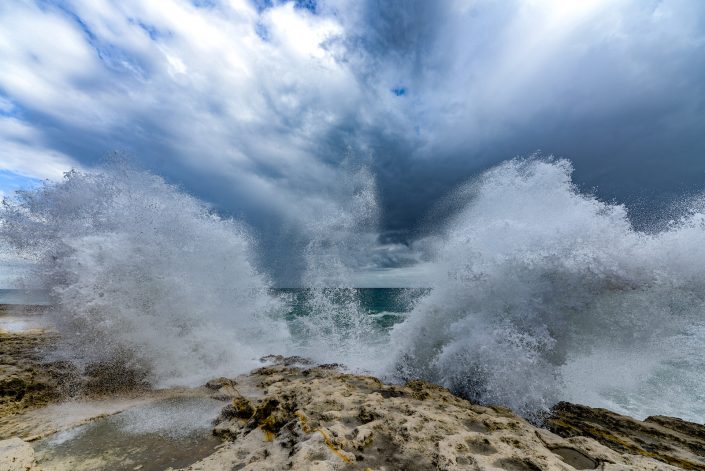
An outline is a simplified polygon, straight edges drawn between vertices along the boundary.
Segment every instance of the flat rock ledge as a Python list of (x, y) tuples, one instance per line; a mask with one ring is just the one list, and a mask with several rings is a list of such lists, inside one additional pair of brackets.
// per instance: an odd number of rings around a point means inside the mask
[[(512, 470), (516, 471), (593, 469), (610, 470), (661, 470), (678, 469), (686, 463), (692, 469), (705, 469), (694, 451), (688, 455), (674, 454), (672, 460), (661, 453), (650, 454), (639, 452), (645, 447), (636, 438), (607, 440), (602, 435), (586, 425), (574, 414), (571, 420), (561, 407), (550, 426), (559, 434), (534, 426), (505, 408), (480, 406), (457, 397), (444, 388), (421, 381), (412, 381), (403, 386), (384, 384), (374, 377), (348, 374), (331, 365), (309, 366), (303, 359), (269, 358), (276, 363), (232, 380), (224, 378), (208, 383), (215, 396), (230, 400), (215, 424), (214, 433), (226, 441), (214, 454), (184, 469), (189, 470), (376, 470)], [(683, 432), (687, 427), (666, 425), (655, 418), (647, 425), (670, 430), (672, 446), (686, 449), (694, 435), (702, 439), (700, 426), (689, 424), (693, 431)], [(618, 427), (596, 420), (589, 423), (615, 431)]]

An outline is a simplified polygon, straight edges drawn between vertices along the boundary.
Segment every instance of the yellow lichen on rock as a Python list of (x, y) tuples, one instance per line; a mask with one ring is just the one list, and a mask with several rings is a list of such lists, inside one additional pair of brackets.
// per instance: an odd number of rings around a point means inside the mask
[(300, 424), (303, 431), (307, 433), (320, 433), (323, 438), (325, 443), (333, 453), (346, 463), (350, 463), (351, 459), (343, 453), (335, 446), (330, 438), (324, 430), (318, 429), (312, 431), (308, 426), (306, 418), (304, 413), (300, 411), (296, 411), (295, 415), (299, 418)]

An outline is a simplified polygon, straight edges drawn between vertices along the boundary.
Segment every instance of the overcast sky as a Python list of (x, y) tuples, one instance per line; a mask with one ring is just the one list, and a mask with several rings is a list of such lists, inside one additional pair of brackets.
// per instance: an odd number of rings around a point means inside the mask
[[(375, 181), (379, 200), (379, 236), (369, 238), (372, 256), (359, 267), (386, 283), (400, 283), (413, 274), (416, 257), (407, 244), (434, 230), (428, 212), (454, 188), (488, 166), (515, 156), (542, 152), (572, 159), (576, 169), (575, 181), (585, 189), (640, 209), (658, 201), (702, 188), (705, 178), (705, 2), (698, 0), (318, 0), (140, 0), (15, 0), (0, 2), (0, 196), (45, 179), (57, 179), (71, 167), (90, 169), (115, 150), (253, 227), (267, 248), (264, 263), (284, 285), (301, 266), (288, 256), (309, 239), (310, 221), (345, 209), (356, 169), (365, 164)], [(392, 272), (377, 269), (406, 265), (406, 272)]]

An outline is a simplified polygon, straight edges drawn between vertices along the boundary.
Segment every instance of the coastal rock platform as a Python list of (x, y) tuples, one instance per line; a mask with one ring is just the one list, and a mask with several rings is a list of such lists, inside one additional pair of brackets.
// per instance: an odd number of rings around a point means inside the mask
[[(677, 469), (686, 462), (690, 469), (705, 469), (692, 450), (688, 462), (679, 450), (669, 458), (664, 455), (648, 455), (633, 448), (612, 446), (611, 442), (598, 440), (575, 429), (563, 436), (533, 425), (506, 408), (480, 406), (460, 398), (441, 387), (421, 381), (412, 381), (403, 386), (385, 384), (373, 377), (349, 374), (332, 365), (311, 366), (301, 359), (273, 358), (274, 363), (232, 380), (223, 379), (211, 384), (217, 394), (228, 396), (231, 402), (223, 409), (213, 432), (226, 441), (214, 454), (183, 470), (271, 470), (294, 469), (319, 470), (510, 470), (517, 471), (595, 469), (608, 470), (660, 470)], [(692, 423), (696, 436), (681, 432), (682, 446), (700, 439), (698, 426)], [(625, 421), (639, 423), (624, 416)]]
[(617, 451), (651, 457), (684, 469), (705, 469), (705, 425), (697, 424), (671, 417), (653, 416), (641, 421), (615, 413), (606, 409), (588, 407), (565, 402), (561, 402), (554, 407), (552, 416), (544, 423), (550, 430), (564, 437), (584, 436), (592, 438), (606, 446)]

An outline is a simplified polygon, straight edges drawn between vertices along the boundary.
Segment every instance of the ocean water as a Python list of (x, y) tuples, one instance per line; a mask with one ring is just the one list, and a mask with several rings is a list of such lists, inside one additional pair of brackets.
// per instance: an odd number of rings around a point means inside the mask
[(47, 305), (49, 302), (48, 292), (43, 290), (6, 289), (0, 289), (0, 305)]
[(240, 374), (260, 364), (258, 358), (268, 354), (303, 355), (323, 363), (337, 363), (393, 381), (420, 378), (436, 382), (471, 400), (508, 406), (529, 418), (538, 418), (560, 399), (607, 408), (642, 418), (663, 413), (702, 423), (705, 413), (705, 198), (684, 199), (668, 218), (647, 230), (634, 228), (627, 208), (581, 193), (571, 181), (572, 166), (566, 160), (513, 160), (493, 168), (457, 191), (453, 198), (454, 215), (425, 241), (429, 286), (422, 290), (350, 288), (356, 269), (349, 263), (380, 219), (374, 182), (368, 171), (354, 172), (349, 183), (351, 197), (332, 217), (312, 222), (313, 234), (303, 253), (306, 263), (302, 289), (274, 289), (266, 273), (257, 269), (254, 236), (239, 222), (218, 217), (202, 203), (149, 173), (117, 167), (93, 173), (71, 172), (61, 183), (48, 183), (3, 209), (0, 238), (35, 262), (30, 285), (46, 287), (52, 293), (52, 321), (65, 342), (59, 353), (79, 366), (115, 359), (145, 373), (155, 386), (198, 385), (215, 376)]
[[(420, 299), (429, 293), (430, 289), (420, 288), (349, 288), (349, 291), (355, 299), (359, 300), (361, 312), (373, 319), (377, 328), (381, 330), (387, 330), (397, 323), (402, 321)], [(311, 299), (317, 295), (313, 293), (314, 289), (310, 288), (276, 288), (271, 290), (272, 294), (283, 300), (287, 306), (286, 318), (290, 321), (294, 321), (299, 318), (307, 318), (310, 314)], [(337, 296), (341, 296), (340, 290), (336, 293), (336, 289), (322, 289), (323, 295), (333, 299)], [(337, 301), (344, 305), (343, 298)]]

